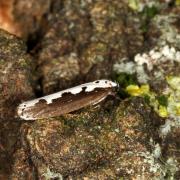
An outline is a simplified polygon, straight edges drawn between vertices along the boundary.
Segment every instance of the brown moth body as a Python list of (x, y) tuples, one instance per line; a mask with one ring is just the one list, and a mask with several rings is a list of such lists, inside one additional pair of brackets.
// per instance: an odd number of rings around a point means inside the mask
[[(58, 94), (54, 94), (37, 99), (30, 101), (25, 102), (21, 104), (18, 108), (18, 113), (21, 118), (26, 120), (41, 119), (45, 118), (58, 116), (60, 115), (69, 113), (87, 106), (90, 105), (96, 104), (104, 99), (109, 95), (112, 95), (114, 91), (114, 87), (116, 87), (116, 84), (110, 81), (106, 80), (100, 80), (91, 83), (87, 83), (70, 89), (65, 90)], [(101, 83), (105, 82), (105, 85)], [(99, 81), (100, 83), (98, 86)]]

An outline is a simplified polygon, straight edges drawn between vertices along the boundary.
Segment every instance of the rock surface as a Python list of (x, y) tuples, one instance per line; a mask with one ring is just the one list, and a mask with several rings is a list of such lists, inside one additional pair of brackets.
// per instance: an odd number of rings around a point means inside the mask
[(23, 99), (33, 98), (33, 88), (32, 90), (33, 79), (31, 71), (32, 60), (29, 55), (26, 54), (26, 47), (23, 41), (9, 34), (2, 30), (0, 30), (0, 90), (0, 149), (0, 179), (8, 179), (7, 175), (11, 173), (11, 170), (13, 162), (12, 156), (16, 148), (15, 145), (20, 137), (19, 129), (21, 124), (21, 121), (16, 121), (17, 119), (15, 111), (18, 104)]
[[(0, 9), (0, 22), (6, 23), (12, 28), (10, 32), (19, 36), (26, 42), (0, 29), (0, 179), (116, 179), (180, 179), (180, 146), (179, 142), (180, 118), (180, 96), (179, 92), (180, 88), (180, 47), (178, 15), (180, 10), (177, 4), (165, 1), (147, 2), (143, 0), (136, 3), (132, 1), (120, 1), (116, 0), (103, 2), (94, 0), (83, 1), (75, 0), (56, 1), (50, 0), (45, 3), (41, 0), (33, 1), (12, 0), (2, 5)], [(87, 107), (72, 113), (59, 117), (34, 121), (23, 121), (16, 115), (16, 107), (22, 101), (45, 95), (69, 87), (100, 78), (112, 79), (120, 83), (121, 88), (114, 99), (109, 98), (96, 106)]]

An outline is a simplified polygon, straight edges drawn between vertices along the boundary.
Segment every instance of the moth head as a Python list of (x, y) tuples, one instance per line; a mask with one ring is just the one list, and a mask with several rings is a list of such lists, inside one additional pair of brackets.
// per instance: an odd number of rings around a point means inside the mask
[(98, 86), (106, 88), (111, 88), (119, 86), (118, 85), (118, 84), (109, 80), (97, 80), (92, 83), (96, 84)]

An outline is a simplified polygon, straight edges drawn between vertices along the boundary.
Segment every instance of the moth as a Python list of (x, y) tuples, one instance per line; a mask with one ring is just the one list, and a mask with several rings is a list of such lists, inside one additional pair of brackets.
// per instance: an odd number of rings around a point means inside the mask
[(17, 113), (20, 118), (24, 120), (32, 120), (48, 118), (58, 116), (72, 112), (76, 110), (78, 110), (89, 105), (93, 105), (98, 103), (105, 99), (108, 95), (114, 95), (114, 91), (117, 86), (118, 86), (117, 83), (113, 82), (109, 80), (97, 80), (95, 81), (83, 84), (64, 90), (60, 91), (56, 93), (32, 100), (21, 103), (17, 108)]

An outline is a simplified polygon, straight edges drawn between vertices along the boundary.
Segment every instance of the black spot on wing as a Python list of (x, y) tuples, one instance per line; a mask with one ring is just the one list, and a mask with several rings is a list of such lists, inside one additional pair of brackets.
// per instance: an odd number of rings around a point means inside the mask
[(36, 106), (47, 105), (47, 101), (46, 100), (42, 98), (43, 99), (39, 99), (39, 101), (33, 105)]
[(70, 92), (65, 92), (60, 96), (62, 97), (57, 98), (52, 100), (52, 104), (55, 104), (60, 102), (63, 103), (70, 101), (72, 98), (73, 100), (73, 97), (77, 94), (73, 94)]
[(82, 92), (84, 93), (86, 91), (87, 87), (82, 87)]
[(21, 112), (21, 117), (23, 115), (25, 108), (23, 108)]
[(41, 99), (40, 98), (39, 103), (46, 103), (48, 102), (44, 99)]

